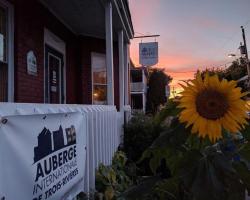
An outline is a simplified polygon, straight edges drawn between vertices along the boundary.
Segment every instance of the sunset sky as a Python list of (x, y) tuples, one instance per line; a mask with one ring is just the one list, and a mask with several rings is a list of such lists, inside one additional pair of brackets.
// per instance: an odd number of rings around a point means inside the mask
[[(194, 72), (198, 69), (225, 66), (225, 64), (229, 65), (233, 58), (228, 58), (228, 54), (233, 53), (239, 55), (239, 50), (237, 50), (242, 39), (240, 26), (244, 25), (247, 39), (248, 51), (250, 51), (250, 0), (129, 0), (135, 33), (135, 36), (151, 34), (160, 34), (161, 36), (155, 39), (159, 42), (159, 62), (156, 67), (165, 68), (167, 73), (174, 78), (171, 87), (179, 88), (178, 83), (181, 80), (185, 80), (193, 77)], [(136, 66), (139, 66), (139, 45), (141, 39), (134, 39), (131, 44), (131, 57)], [(149, 39), (142, 39), (142, 43), (155, 41), (154, 37)]]

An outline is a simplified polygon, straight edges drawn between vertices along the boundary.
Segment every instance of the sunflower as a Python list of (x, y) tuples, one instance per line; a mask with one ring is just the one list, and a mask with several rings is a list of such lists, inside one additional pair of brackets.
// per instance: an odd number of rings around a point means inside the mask
[(222, 137), (222, 129), (224, 129), (231, 133), (236, 133), (247, 124), (246, 117), (247, 119), (247, 107), (246, 102), (241, 98), (247, 94), (241, 92), (241, 88), (237, 87), (237, 81), (228, 81), (224, 79), (220, 81), (217, 75), (210, 76), (207, 72), (204, 79), (203, 79), (200, 74), (197, 74), (196, 78), (185, 85), (186, 86), (182, 85), (184, 90), (181, 94), (181, 97), (179, 101), (179, 107), (183, 109), (180, 114), (179, 118), (181, 123), (187, 123), (187, 127), (192, 126), (191, 132), (194, 134), (198, 133), (199, 137), (205, 138), (207, 135), (211, 141), (215, 141)]

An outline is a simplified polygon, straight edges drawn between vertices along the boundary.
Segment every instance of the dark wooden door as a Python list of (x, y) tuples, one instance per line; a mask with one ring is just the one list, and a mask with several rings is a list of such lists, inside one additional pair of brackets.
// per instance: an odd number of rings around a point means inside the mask
[(45, 99), (46, 103), (58, 104), (63, 103), (64, 103), (64, 85), (63, 64), (63, 55), (48, 46), (46, 46), (45, 67), (45, 77), (46, 95)]

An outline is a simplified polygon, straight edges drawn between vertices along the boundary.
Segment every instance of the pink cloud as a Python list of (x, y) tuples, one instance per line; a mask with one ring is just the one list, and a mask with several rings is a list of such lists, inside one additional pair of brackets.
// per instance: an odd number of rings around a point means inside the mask
[[(157, 12), (158, 8), (160, 5), (160, 0), (153, 0), (155, 1), (149, 0), (131, 0), (129, 1), (131, 12), (131, 13), (133, 20), (133, 24), (135, 28), (136, 35), (138, 35), (137, 31), (139, 31), (139, 33), (145, 26), (146, 28), (150, 19), (153, 19), (154, 13)], [(139, 5), (141, 6), (138, 6)], [(144, 32), (143, 33), (144, 35)]]
[(192, 25), (199, 27), (199, 28), (207, 30), (207, 29), (211, 29), (224, 32), (228, 32), (230, 33), (235, 30), (233, 26), (230, 25), (230, 23), (224, 23), (220, 21), (217, 19), (210, 17), (198, 16), (200, 17), (196, 17), (192, 18)]

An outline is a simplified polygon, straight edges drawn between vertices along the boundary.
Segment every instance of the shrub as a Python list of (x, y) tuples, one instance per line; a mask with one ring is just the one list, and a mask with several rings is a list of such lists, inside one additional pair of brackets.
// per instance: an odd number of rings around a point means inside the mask
[(158, 126), (154, 126), (153, 119), (152, 117), (137, 113), (139, 114), (134, 115), (128, 124), (124, 126), (124, 151), (125, 151), (127, 155), (129, 160), (131, 160), (135, 162), (139, 160), (142, 154), (152, 143), (158, 136), (160, 132), (160, 127)]

